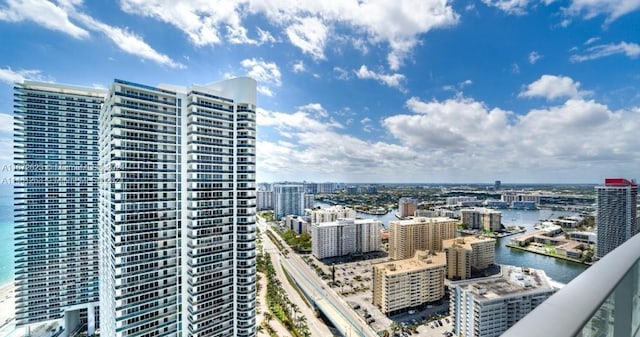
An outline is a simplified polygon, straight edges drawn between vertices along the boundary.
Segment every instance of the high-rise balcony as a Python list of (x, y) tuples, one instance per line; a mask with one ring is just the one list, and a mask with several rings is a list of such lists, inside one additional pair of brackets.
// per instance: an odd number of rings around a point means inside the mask
[(606, 255), (596, 263), (544, 302), (504, 333), (504, 337), (564, 336), (569, 337), (621, 337), (640, 336), (640, 235), (637, 235)]

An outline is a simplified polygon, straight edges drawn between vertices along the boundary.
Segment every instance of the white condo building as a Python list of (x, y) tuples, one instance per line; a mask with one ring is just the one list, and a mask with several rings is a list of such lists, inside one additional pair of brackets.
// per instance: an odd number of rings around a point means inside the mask
[(336, 205), (327, 208), (317, 209), (310, 211), (309, 216), (312, 223), (335, 222), (339, 219), (356, 219), (356, 212), (354, 209), (344, 206)]
[(330, 183), (326, 182), (328, 183), (317, 183), (316, 186), (316, 193), (324, 194), (333, 193), (334, 193), (337, 188), (337, 184), (335, 183)]
[(273, 184), (274, 198), (273, 202), (274, 206), (274, 217), (277, 221), (288, 215), (304, 215), (304, 185), (300, 184)]
[(460, 210), (461, 223), (465, 225), (467, 229), (477, 229), (495, 232), (500, 231), (502, 226), (501, 219), (502, 213), (493, 209), (483, 208), (472, 208), (468, 209), (464, 209)]
[(312, 194), (305, 194), (304, 196), (303, 209), (312, 209), (315, 203), (315, 196)]
[(317, 223), (311, 224), (312, 250), (312, 254), (318, 259), (371, 252), (380, 250), (380, 245), (381, 239), (380, 234), (381, 222), (374, 219), (339, 219), (335, 222)]
[(449, 206), (460, 206), (464, 203), (471, 203), (478, 202), (477, 198), (476, 197), (462, 196), (459, 196), (455, 197), (447, 197), (446, 200), (446, 205)]
[(185, 88), (165, 86), (153, 87), (117, 80), (111, 86), (100, 116), (100, 238), (100, 311), (101, 335), (110, 337), (141, 336), (255, 336), (255, 280), (255, 140), (256, 82), (249, 78), (236, 78), (212, 84)]
[(256, 196), (257, 210), (264, 210), (273, 209), (273, 194), (274, 194), (272, 190), (266, 191), (258, 190)]
[(597, 239), (596, 254), (597, 258), (601, 258), (638, 233), (640, 229), (637, 222), (637, 211), (636, 209), (638, 188), (635, 181), (621, 178), (606, 178), (604, 185), (595, 187), (596, 193), (596, 223)]
[(450, 311), (454, 335), (468, 337), (498, 337), (509, 328), (539, 305), (557, 290), (551, 286), (543, 270), (525, 269), (518, 267), (502, 265), (500, 275), (474, 280), (451, 282), (450, 287)]
[(64, 335), (86, 324), (86, 331), (91, 335), (98, 327), (98, 187), (98, 124), (100, 108), (106, 91), (55, 84), (26, 81), (15, 86), (15, 146), (14, 150), (15, 176), (14, 187), (15, 243), (15, 309), (17, 326), (28, 326), (35, 323), (54, 322), (65, 329)]

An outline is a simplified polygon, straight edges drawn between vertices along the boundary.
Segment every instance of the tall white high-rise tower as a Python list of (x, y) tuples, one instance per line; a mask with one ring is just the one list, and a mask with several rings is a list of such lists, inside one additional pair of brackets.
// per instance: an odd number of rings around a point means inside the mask
[(151, 87), (119, 80), (115, 80), (108, 93), (100, 118), (100, 237), (100, 304), (101, 334), (107, 336), (254, 336), (256, 332), (255, 317), (255, 141), (256, 81), (249, 78), (236, 78), (213, 84), (183, 88), (168, 86)]
[(304, 209), (304, 184), (282, 183), (282, 184), (273, 184), (274, 198), (273, 202), (274, 206), (274, 217), (278, 220), (288, 215), (303, 215)]
[(637, 190), (637, 185), (635, 181), (621, 178), (606, 178), (604, 185), (596, 186), (596, 206), (597, 210), (596, 219), (597, 240), (596, 253), (597, 258), (601, 258), (638, 233), (638, 228), (636, 216)]
[(98, 281), (98, 118), (105, 91), (57, 84), (26, 81), (15, 86), (15, 138), (14, 159), (16, 172), (14, 184), (15, 246), (16, 322), (18, 326), (29, 326), (34, 323), (55, 322), (67, 333), (85, 325), (89, 334), (93, 333), (97, 327)]

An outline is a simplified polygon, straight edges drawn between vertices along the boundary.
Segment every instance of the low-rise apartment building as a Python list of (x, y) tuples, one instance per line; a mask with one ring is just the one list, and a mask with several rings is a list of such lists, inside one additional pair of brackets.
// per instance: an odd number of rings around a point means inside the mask
[(447, 278), (454, 280), (462, 280), (470, 278), (473, 272), (484, 270), (490, 266), (495, 264), (495, 239), (470, 236), (443, 240), (443, 249), (445, 253), (447, 265)]
[(311, 224), (312, 248), (312, 254), (319, 259), (348, 255), (349, 254), (361, 254), (380, 250), (380, 244), (381, 240), (380, 235), (381, 222), (374, 219), (339, 219), (335, 222), (317, 223)]
[(475, 280), (459, 281), (450, 283), (450, 311), (453, 321), (453, 331), (455, 336), (474, 337), (498, 337), (509, 328), (539, 305), (556, 291), (550, 284), (544, 271), (510, 266), (502, 266), (501, 274), (492, 277)]
[(372, 265), (373, 273), (373, 292), (372, 301), (385, 315), (390, 315), (406, 309), (413, 308), (437, 301), (443, 298), (445, 289), (444, 284), (446, 264), (446, 259), (444, 253), (433, 253), (425, 251), (417, 251), (414, 257), (407, 259), (380, 263)]
[(305, 233), (310, 233), (310, 222), (308, 216), (287, 215), (284, 222), (285, 228), (289, 229), (293, 231), (298, 235)]
[(354, 209), (344, 206), (336, 205), (330, 207), (318, 209), (311, 210), (309, 213), (311, 223), (317, 223), (334, 222), (340, 219), (356, 219), (356, 212)]

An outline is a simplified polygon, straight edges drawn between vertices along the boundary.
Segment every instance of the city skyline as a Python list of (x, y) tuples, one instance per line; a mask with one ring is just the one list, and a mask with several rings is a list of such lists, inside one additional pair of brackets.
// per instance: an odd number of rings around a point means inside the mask
[(248, 75), (258, 80), (257, 181), (305, 180), (309, 181), (453, 183), (483, 182), (528, 183), (597, 183), (610, 176), (635, 177), (640, 165), (635, 133), (640, 125), (640, 65), (640, 33), (635, 27), (640, 18), (638, 1), (515, 1), (449, 2), (445, 1), (349, 2), (322, 4), (314, 2), (241, 1), (218, 4), (184, 2), (177, 6), (156, 2), (127, 0), (116, 3), (51, 2), (40, 0), (27, 3), (13, 0), (0, 4), (0, 33), (12, 37), (13, 46), (0, 59), (0, 145), (0, 164), (10, 165), (12, 142), (12, 83), (26, 79), (105, 88), (117, 77), (143, 83), (205, 84), (212, 79)]

